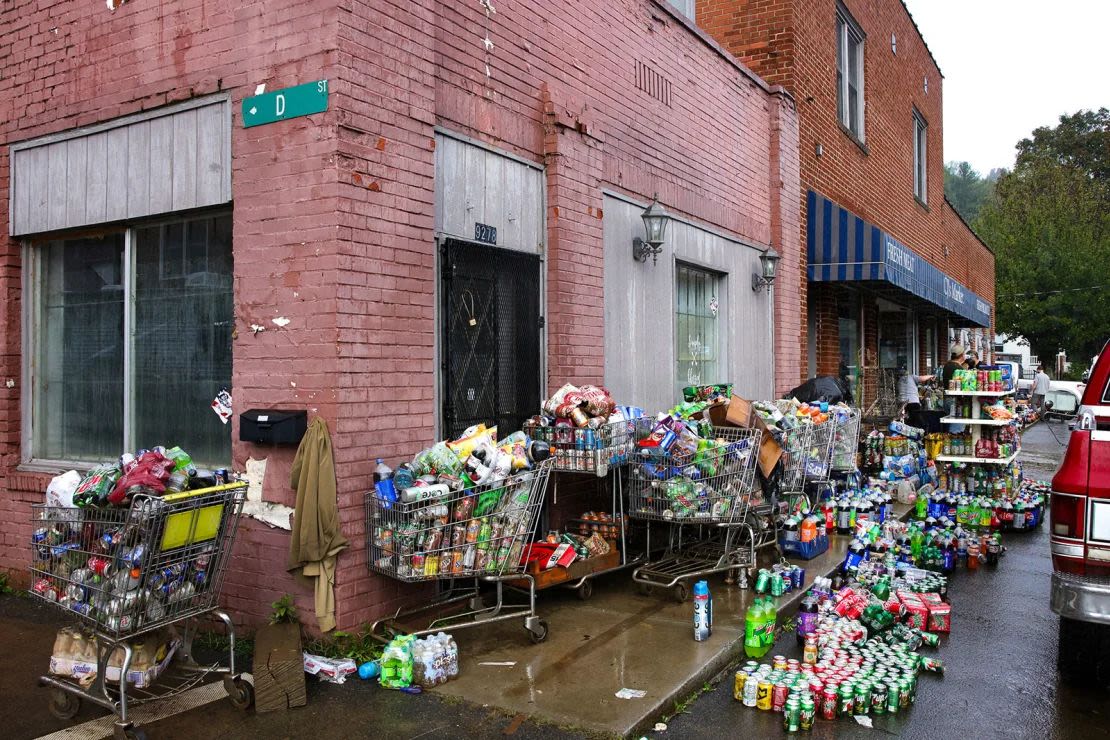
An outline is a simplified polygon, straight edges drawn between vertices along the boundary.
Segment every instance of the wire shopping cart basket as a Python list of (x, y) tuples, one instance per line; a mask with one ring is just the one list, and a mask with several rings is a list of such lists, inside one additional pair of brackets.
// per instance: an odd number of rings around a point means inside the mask
[[(253, 701), (253, 687), (236, 672), (234, 627), (231, 618), (217, 606), (234, 541), (247, 483), (239, 482), (160, 496), (136, 494), (127, 508), (67, 508), (33, 505), (32, 539), (32, 595), (67, 611), (96, 642), (95, 677), (90, 684), (57, 675), (42, 676), (40, 683), (53, 689), (49, 710), (58, 718), (69, 719), (77, 714), (84, 698), (119, 715), (115, 730), (118, 738), (142, 738), (145, 734), (129, 721), (129, 707), (144, 701), (169, 698), (201, 683), (212, 672), (225, 674), (224, 684), (233, 704), (245, 710)], [(132, 641), (173, 625), (182, 625), (182, 632), (173, 634), (163, 665), (169, 665), (152, 684), (137, 680), (131, 671)], [(228, 666), (196, 664), (192, 658), (192, 643), (200, 618), (210, 614), (225, 624), (229, 640)]]
[[(547, 637), (547, 624), (535, 614), (535, 581), (525, 570), (525, 559), (533, 541), (554, 459), (550, 459), (497, 483), (455, 491), (437, 497), (408, 501), (386, 501), (371, 491), (366, 494), (366, 505), (369, 569), (404, 582), (448, 581), (449, 587), (431, 602), (413, 610), (399, 610), (391, 617), (372, 624), (371, 634), (386, 641), (394, 633), (425, 635), (444, 629), (456, 629), (523, 616), (525, 627), (534, 642), (541, 642)], [(469, 600), (469, 611), (437, 617), (425, 630), (399, 630), (398, 622), (427, 611), (438, 611)], [(503, 592), (507, 581), (526, 581), (529, 601), (523, 605), (506, 605)], [(479, 590), (482, 581), (496, 584), (496, 600), (487, 606)], [(455, 586), (456, 581), (469, 582), (469, 586)]]
[(860, 408), (849, 408), (845, 410), (837, 409), (836, 414), (836, 426), (832, 457), (832, 471), (837, 472), (850, 472), (856, 470), (856, 459), (859, 443), (859, 436), (862, 416)]
[(705, 449), (694, 455), (678, 452), (634, 458), (630, 471), (630, 518), (647, 521), (650, 554), (651, 524), (660, 521), (668, 527), (667, 546), (661, 558), (644, 564), (633, 571), (633, 580), (646, 590), (654, 588), (671, 589), (675, 598), (683, 602), (690, 595), (687, 580), (719, 572), (739, 570), (745, 576), (755, 563), (755, 526), (749, 514), (761, 433), (751, 429), (713, 427), (713, 438)]
[[(785, 453), (785, 463), (781, 484), (783, 490), (787, 495), (805, 493), (807, 484), (816, 484), (829, 481), (832, 469), (833, 444), (836, 438), (837, 424), (831, 419), (822, 423), (813, 423), (809, 421), (800, 421), (794, 426), (783, 431), (781, 443)], [(776, 405), (780, 411), (788, 416), (793, 412), (790, 400), (778, 400)]]

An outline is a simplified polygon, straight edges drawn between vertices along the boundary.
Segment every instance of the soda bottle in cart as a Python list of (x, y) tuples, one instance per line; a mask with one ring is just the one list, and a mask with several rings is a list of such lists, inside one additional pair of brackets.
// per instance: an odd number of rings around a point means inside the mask
[(397, 495), (394, 485), (392, 469), (384, 463), (383, 459), (378, 458), (376, 467), (373, 475), (373, 479), (378, 497), (383, 501), (383, 508), (391, 508), (392, 504), (397, 501)]

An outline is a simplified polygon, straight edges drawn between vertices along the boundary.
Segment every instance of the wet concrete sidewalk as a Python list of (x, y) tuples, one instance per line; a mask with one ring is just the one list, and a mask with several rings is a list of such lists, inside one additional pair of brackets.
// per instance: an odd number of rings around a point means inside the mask
[[(620, 737), (639, 736), (661, 718), (675, 712), (675, 707), (743, 654), (744, 613), (756, 594), (727, 584), (723, 573), (707, 579), (714, 599), (714, 631), (708, 642), (693, 641), (691, 602), (677, 603), (663, 590), (642, 596), (631, 579), (630, 570), (598, 578), (591, 600), (584, 602), (568, 591), (541, 592), (537, 609), (549, 625), (549, 636), (542, 645), (530, 645), (521, 621), (508, 621), (454, 632), (462, 656), (461, 675), (438, 692), (567, 726)], [(833, 536), (828, 552), (810, 561), (791, 560), (806, 569), (806, 588), (816, 576), (826, 575), (842, 562), (849, 538)], [(795, 611), (804, 593), (802, 588), (777, 599), (780, 625)], [(643, 698), (621, 699), (614, 695), (623, 688), (645, 691)]]

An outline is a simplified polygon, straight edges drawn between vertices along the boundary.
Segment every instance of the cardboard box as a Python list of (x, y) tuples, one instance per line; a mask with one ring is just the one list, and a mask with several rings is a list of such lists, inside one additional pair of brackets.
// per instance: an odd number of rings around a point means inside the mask
[(543, 567), (544, 570), (552, 569), (558, 566), (567, 567), (574, 562), (576, 555), (574, 548), (569, 544), (563, 543), (558, 546), (545, 563)]
[(929, 608), (920, 598), (920, 594), (912, 592), (898, 591), (897, 595), (906, 611), (905, 623), (910, 626), (923, 630), (925, 630), (929, 619)]
[(927, 622), (927, 631), (938, 633), (950, 633), (951, 629), (951, 607), (947, 604), (942, 604), (938, 605), (928, 605), (929, 616)]
[(766, 425), (753, 410), (751, 402), (735, 394), (731, 397), (724, 420), (731, 425), (751, 429), (757, 429), (762, 431), (759, 454), (760, 469), (765, 477), (769, 477), (783, 455), (783, 451)]

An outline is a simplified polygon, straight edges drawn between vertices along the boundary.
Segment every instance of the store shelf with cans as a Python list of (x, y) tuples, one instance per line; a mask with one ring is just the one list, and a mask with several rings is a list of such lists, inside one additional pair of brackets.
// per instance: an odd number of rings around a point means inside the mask
[[(1006, 409), (1000, 400), (1014, 394), (1009, 380), (1002, 378), (1002, 371), (994, 368), (981, 370), (958, 370), (944, 393), (963, 409), (963, 414), (951, 414), (941, 419), (943, 424), (964, 426), (970, 431), (957, 437), (958, 433), (948, 432), (948, 437), (940, 442), (948, 451), (935, 448), (930, 456), (938, 462), (977, 465), (1009, 465), (1020, 455), (1020, 439), (1017, 416), (1012, 409)], [(1001, 452), (1002, 454), (982, 454), (986, 434), (991, 436), (988, 452)], [(985, 399), (996, 399), (989, 412), (985, 411)]]
[[(70, 719), (77, 714), (84, 699), (118, 714), (116, 737), (140, 738), (144, 733), (131, 722), (130, 711), (137, 703), (176, 696), (214, 673), (222, 673), (232, 704), (246, 709), (253, 702), (253, 689), (236, 671), (234, 625), (217, 604), (236, 534), (247, 483), (235, 481), (214, 485), (216, 476), (195, 472), (174, 447), (166, 456), (158, 449), (94, 467), (72, 490), (72, 505), (33, 505), (31, 552), (32, 595), (62, 609), (77, 620), (79, 628), (60, 631), (51, 662), (51, 675), (42, 676), (39, 683), (52, 689), (50, 711), (59, 718)], [(230, 645), (227, 664), (198, 665), (192, 661), (191, 641), (202, 618), (217, 618), (227, 627)], [(175, 485), (185, 490), (162, 490), (171, 476), (177, 474)], [(160, 663), (142, 663), (157, 653)]]

